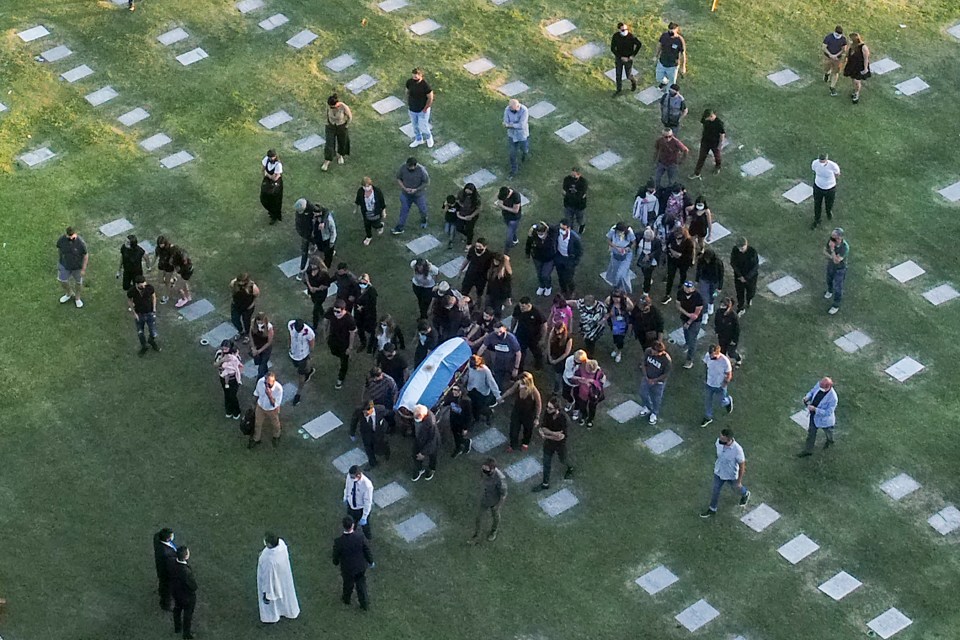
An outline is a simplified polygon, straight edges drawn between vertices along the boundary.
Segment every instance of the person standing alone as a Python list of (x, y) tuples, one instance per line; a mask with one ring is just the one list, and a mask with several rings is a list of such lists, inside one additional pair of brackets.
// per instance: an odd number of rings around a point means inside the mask
[(823, 448), (826, 449), (833, 445), (834, 441), (833, 431), (836, 423), (835, 411), (838, 403), (838, 397), (832, 379), (828, 377), (824, 377), (803, 397), (802, 401), (809, 415), (808, 432), (804, 450), (796, 455), (801, 458), (811, 456), (816, 441), (818, 429), (823, 429), (826, 439)]
[(702, 131), (698, 159), (691, 179), (701, 179), (701, 173), (708, 154), (713, 153), (715, 165), (714, 174), (718, 175), (721, 171), (722, 159), (722, 149), (725, 138), (725, 127), (723, 121), (718, 118), (716, 112), (710, 109), (706, 109), (701, 117)]
[(745, 457), (742, 447), (735, 440), (731, 429), (723, 429), (716, 442), (717, 459), (715, 463), (713, 488), (710, 503), (707, 509), (700, 514), (700, 518), (709, 518), (716, 515), (720, 493), (724, 485), (729, 483), (735, 487), (740, 494), (739, 506), (743, 507), (748, 503), (751, 493), (742, 483), (746, 468)]
[(840, 174), (840, 169), (836, 162), (831, 161), (826, 153), (821, 153), (818, 158), (812, 162), (811, 169), (815, 173), (814, 194), (814, 220), (810, 228), (815, 229), (821, 223), (821, 209), (825, 205), (827, 219), (832, 220), (832, 212), (836, 194), (837, 178)]
[(415, 138), (410, 144), (410, 148), (416, 148), (425, 142), (428, 148), (432, 148), (434, 144), (430, 122), (434, 93), (431, 87), (424, 78), (422, 69), (414, 68), (411, 73), (411, 78), (406, 81), (406, 93), (409, 115)]
[(582, 235), (585, 228), (585, 210), (587, 203), (588, 182), (582, 174), (580, 167), (574, 166), (569, 174), (564, 177), (562, 185), (564, 217), (571, 228), (575, 223), (578, 227), (577, 233)]
[(257, 578), (260, 620), (264, 623), (276, 623), (283, 617), (294, 620), (301, 614), (293, 578), (288, 548), (284, 540), (271, 532), (264, 534), (264, 547), (258, 559)]
[[(83, 280), (88, 263), (89, 256), (85, 242), (79, 236), (72, 227), (67, 227), (64, 235), (59, 238), (56, 244), (59, 253), (58, 270), (58, 279), (63, 289), (64, 293), (59, 300), (61, 304), (66, 303), (73, 297), (76, 308), (83, 308), (83, 303), (81, 297), (83, 285)], [(70, 280), (74, 281), (74, 287), (71, 291)]]
[(621, 22), (617, 24), (617, 31), (612, 35), (610, 49), (615, 59), (616, 92), (614, 96), (620, 95), (622, 91), (622, 78), (630, 80), (631, 91), (636, 91), (637, 87), (636, 80), (632, 77), (633, 63), (634, 58), (642, 48), (642, 43), (629, 29), (625, 23)]
[(344, 502), (347, 508), (347, 515), (351, 517), (353, 521), (361, 526), (365, 539), (371, 539), (371, 529), (368, 521), (373, 505), (373, 499), (374, 487), (370, 479), (364, 475), (359, 465), (354, 465), (349, 468), (345, 482), (343, 497)]
[(661, 122), (665, 128), (669, 128), (673, 131), (674, 135), (678, 135), (680, 130), (681, 120), (687, 115), (688, 111), (685, 100), (679, 90), (679, 85), (673, 83), (666, 92), (662, 95), (659, 101), (661, 113)]
[[(155, 351), (159, 352), (161, 350), (157, 342), (156, 315), (156, 308), (157, 298), (153, 286), (147, 283), (143, 275), (139, 275), (134, 278), (134, 286), (128, 289), (127, 293), (128, 303), (128, 308), (133, 314), (140, 344), (139, 356), (145, 355), (148, 349), (147, 344)], [(149, 338), (144, 334), (149, 330)]]
[(365, 574), (368, 567), (374, 567), (374, 561), (367, 538), (361, 535), (355, 531), (355, 523), (352, 517), (346, 515), (342, 520), (343, 534), (334, 541), (332, 555), (333, 564), (340, 568), (343, 586), (341, 599), (345, 605), (350, 605), (354, 589), (356, 589), (360, 608), (367, 611), (369, 604)]
[(349, 126), (352, 120), (352, 112), (348, 106), (339, 100), (338, 94), (334, 93), (327, 99), (327, 123), (325, 129), (325, 135), (326, 141), (324, 149), (324, 156), (325, 160), (321, 167), (321, 171), (327, 171), (331, 162), (336, 159), (339, 164), (344, 164), (345, 157), (350, 155), (350, 149)]
[(849, 246), (844, 237), (844, 230), (839, 227), (833, 230), (826, 246), (824, 253), (828, 260), (826, 267), (826, 290), (824, 294), (825, 299), (833, 298), (833, 303), (828, 312), (831, 316), (839, 312), (843, 292), (843, 288), (847, 272), (847, 265), (849, 253)]
[(529, 150), (529, 117), (527, 107), (515, 99), (511, 99), (504, 110), (503, 119), (503, 125), (507, 130), (509, 149), (509, 156), (510, 170), (509, 179), (513, 179), (518, 172), (521, 164), (526, 161)]
[(752, 300), (755, 295), (759, 268), (759, 256), (755, 248), (749, 245), (747, 238), (741, 237), (738, 241), (737, 246), (732, 249), (730, 259), (737, 300), (737, 312), (741, 317), (751, 305)]
[(476, 516), (474, 533), (467, 543), (476, 544), (480, 541), (480, 534), (484, 513), (489, 511), (491, 516), (491, 530), (486, 539), (491, 542), (497, 540), (501, 517), (500, 512), (508, 492), (505, 476), (498, 468), (495, 458), (487, 458), (481, 466), (480, 502)]
[(260, 195), (260, 202), (269, 215), (269, 224), (273, 225), (282, 220), (283, 176), (283, 167), (276, 151), (271, 148), (261, 162), (263, 173)]
[(427, 188), (430, 183), (430, 176), (426, 169), (413, 157), (408, 157), (404, 165), (399, 168), (395, 177), (400, 188), (400, 209), (398, 221), (392, 231), (392, 235), (399, 235), (404, 232), (404, 228), (411, 206), (415, 203), (420, 212), (421, 220), (421, 228), (426, 228), (428, 219)]

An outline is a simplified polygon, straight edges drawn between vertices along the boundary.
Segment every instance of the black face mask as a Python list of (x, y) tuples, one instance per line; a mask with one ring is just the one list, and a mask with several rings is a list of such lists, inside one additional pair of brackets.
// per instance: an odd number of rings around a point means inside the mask
[(484, 469), (482, 470), (485, 475), (491, 475), (493, 471), (492, 469)]

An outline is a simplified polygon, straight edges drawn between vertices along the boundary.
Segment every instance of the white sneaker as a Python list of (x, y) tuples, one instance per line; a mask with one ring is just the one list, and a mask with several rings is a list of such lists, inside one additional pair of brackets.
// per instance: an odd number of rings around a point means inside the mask
[(414, 148), (418, 147), (424, 143), (422, 140), (415, 140), (409, 144), (409, 148)]
[(434, 147), (434, 140), (432, 136), (426, 141), (426, 145), (429, 149)]
[(708, 315), (713, 314), (714, 312), (714, 303), (713, 305), (712, 303), (708, 305), (707, 314)]
[(833, 297), (833, 293), (828, 291), (824, 293), (824, 299), (829, 299)]
[(619, 353), (615, 350), (610, 353), (610, 357), (615, 358), (618, 354)]
[(65, 294), (58, 299), (61, 304), (66, 303), (73, 297), (69, 294)]
[(548, 297), (552, 295), (552, 289), (553, 288), (549, 287), (545, 289), (544, 290), (543, 295)]
[(84, 305), (83, 301), (81, 299), (77, 298), (75, 300), (75, 304), (76, 308), (82, 308)]
[(640, 418), (641, 417), (645, 417), (651, 414), (651, 411), (645, 406), (641, 406), (639, 413)]
[(828, 310), (829, 315), (834, 315), (840, 311), (839, 307), (833, 306)]
[(302, 282), (303, 280), (303, 272), (298, 272), (296, 276), (295, 277), (296, 281)]
[(615, 361), (616, 363), (620, 363), (622, 359), (622, 354), (619, 352), (617, 352), (615, 357)]
[(539, 287), (536, 292), (536, 295), (539, 296), (543, 296), (544, 294), (544, 289), (545, 288)]
[(658, 419), (657, 414), (651, 412), (649, 420), (649, 424), (653, 425), (657, 425)]
[(703, 313), (701, 320), (701, 324), (705, 325), (709, 322), (710, 315), (709, 313), (705, 313), (704, 315)]

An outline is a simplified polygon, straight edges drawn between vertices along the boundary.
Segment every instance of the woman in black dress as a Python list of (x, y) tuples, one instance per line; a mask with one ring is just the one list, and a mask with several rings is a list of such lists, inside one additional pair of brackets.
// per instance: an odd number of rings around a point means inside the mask
[(251, 323), (255, 310), (256, 300), (260, 293), (258, 286), (251, 280), (249, 274), (243, 273), (230, 282), (231, 298), (231, 320), (238, 333), (233, 340), (241, 339), (245, 343), (249, 342), (249, 336)]
[(523, 372), (517, 381), (506, 391), (502, 394), (496, 405), (502, 404), (507, 397), (516, 394), (516, 398), (511, 413), (509, 442), (506, 452), (511, 453), (518, 449), (527, 452), (534, 428), (539, 427), (539, 420), (542, 407), (542, 397), (535, 384), (533, 375), (528, 372)]
[(865, 44), (862, 37), (859, 33), (851, 33), (851, 39), (852, 43), (849, 49), (845, 67), (844, 65), (843, 75), (851, 79), (853, 86), (853, 93), (851, 97), (853, 104), (857, 104), (860, 99), (860, 93), (862, 85), (862, 80), (869, 78), (872, 75), (869, 68), (870, 57), (870, 53), (868, 48)]
[(480, 213), (480, 199), (478, 191), (476, 187), (473, 183), (466, 183), (456, 196), (456, 202), (458, 207), (457, 216), (459, 223), (459, 232), (465, 236), (465, 244), (469, 245), (473, 243), (474, 230)]
[(376, 333), (378, 317), (377, 312), (378, 293), (376, 289), (371, 283), (369, 274), (363, 273), (359, 278), (360, 295), (357, 297), (354, 309), (354, 318), (356, 323), (359, 342), (356, 352), (362, 352), (365, 348), (368, 353), (372, 354), (376, 345)]
[(504, 305), (512, 306), (512, 268), (509, 256), (505, 254), (495, 254), (488, 273), (486, 306), (491, 308), (497, 313), (501, 313)]
[(282, 219), (282, 211), (283, 181), (282, 177), (283, 169), (282, 164), (275, 150), (270, 149), (262, 160), (263, 176), (260, 193), (260, 202), (269, 215), (271, 226)]
[(161, 279), (163, 287), (162, 295), (159, 302), (166, 305), (169, 299), (169, 294), (176, 282), (175, 267), (173, 263), (173, 257), (178, 248), (163, 236), (161, 235), (157, 237), (155, 252), (158, 270), (161, 272)]

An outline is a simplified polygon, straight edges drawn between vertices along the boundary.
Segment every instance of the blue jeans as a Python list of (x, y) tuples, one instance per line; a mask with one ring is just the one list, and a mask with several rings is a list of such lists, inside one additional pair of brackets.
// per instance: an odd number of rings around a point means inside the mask
[[(519, 170), (519, 164), (525, 161), (526, 157), (529, 152), (529, 139), (518, 141), (508, 140), (510, 168), (511, 175), (517, 174)], [(520, 159), (518, 161), (518, 151), (520, 155)]]
[(272, 346), (263, 351), (259, 354), (253, 357), (254, 363), (258, 366), (257, 380), (264, 377), (267, 373), (269, 369), (269, 361), (272, 354)]
[(686, 359), (691, 362), (694, 359), (696, 343), (702, 322), (698, 321), (691, 323), (689, 326), (683, 325), (683, 332), (685, 343)]
[(415, 204), (419, 210), (421, 215), (421, 221), (426, 223), (428, 212), (426, 195), (424, 191), (411, 194), (401, 191), (400, 196), (400, 212), (396, 228), (403, 229), (407, 220), (411, 206)]
[(672, 84), (676, 84), (679, 70), (679, 66), (666, 67), (658, 60), (655, 70), (655, 82), (662, 86), (665, 82), (667, 88)]
[(554, 266), (553, 261), (539, 261), (535, 259), (533, 260), (536, 272), (538, 287), (543, 288), (552, 288), (552, 273)]
[[(725, 484), (729, 483), (732, 487), (736, 488), (736, 480), (724, 480), (714, 474), (714, 479), (711, 499), (709, 507), (710, 511), (716, 512), (718, 507), (718, 503), (721, 490)], [(748, 491), (747, 486), (741, 486), (739, 492), (741, 496), (745, 495)]]
[(668, 165), (661, 162), (657, 162), (655, 172), (654, 180), (657, 187), (661, 187), (661, 178), (665, 173), (667, 176), (667, 183), (665, 186), (670, 186), (678, 182), (678, 164), (672, 164)]
[(145, 328), (149, 330), (149, 334), (150, 342), (153, 342), (157, 336), (156, 321), (156, 316), (154, 312), (138, 314), (135, 321), (138, 336), (141, 346), (145, 345), (147, 341), (145, 334)]
[(713, 415), (713, 408), (716, 396), (720, 396), (722, 406), (729, 406), (730, 400), (726, 386), (718, 387), (714, 387), (704, 384), (705, 392), (704, 404), (706, 417), (712, 419)]
[(505, 252), (507, 252), (518, 242), (517, 233), (518, 226), (520, 221), (519, 220), (508, 221), (504, 221), (506, 227)]
[(708, 309), (710, 305), (713, 305), (714, 300), (717, 290), (717, 283), (705, 280), (698, 280), (698, 290)]
[(839, 307), (842, 299), (843, 287), (847, 270), (845, 264), (842, 268), (838, 268), (832, 261), (827, 263), (826, 280), (826, 284), (827, 292), (833, 293), (833, 307)]
[(650, 384), (646, 376), (642, 374), (640, 389), (640, 394), (643, 405), (654, 414), (659, 415), (662, 404), (663, 396), (665, 388), (665, 382)]
[(432, 137), (430, 121), (431, 110), (419, 112), (408, 111), (416, 141), (429, 141)]

